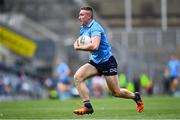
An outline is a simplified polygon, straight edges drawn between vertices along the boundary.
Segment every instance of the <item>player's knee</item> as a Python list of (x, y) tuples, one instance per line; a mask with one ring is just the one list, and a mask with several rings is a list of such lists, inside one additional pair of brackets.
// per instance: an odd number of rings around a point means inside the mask
[(81, 75), (77, 74), (75, 74), (74, 77), (75, 82), (78, 83), (79, 83), (83, 81), (83, 77)]

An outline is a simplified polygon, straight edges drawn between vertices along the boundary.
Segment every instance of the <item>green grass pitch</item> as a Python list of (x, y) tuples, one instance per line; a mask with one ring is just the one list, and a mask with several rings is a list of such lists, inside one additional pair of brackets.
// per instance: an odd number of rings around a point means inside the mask
[(78, 99), (73, 99), (64, 101), (54, 100), (44, 100), (22, 101), (0, 102), (0, 119), (82, 119), (127, 119), (138, 119), (136, 120), (143, 119), (180, 119), (180, 97), (170, 97), (165, 96), (147, 97), (144, 96), (143, 99), (145, 103), (145, 112), (141, 113), (136, 112), (136, 105), (133, 101), (129, 100), (110, 97), (106, 98), (92, 98), (91, 101), (93, 104), (95, 112), (91, 115), (78, 116), (73, 114), (72, 111), (77, 108), (80, 108), (77, 104), (77, 102), (81, 103), (81, 100), (77, 98)]

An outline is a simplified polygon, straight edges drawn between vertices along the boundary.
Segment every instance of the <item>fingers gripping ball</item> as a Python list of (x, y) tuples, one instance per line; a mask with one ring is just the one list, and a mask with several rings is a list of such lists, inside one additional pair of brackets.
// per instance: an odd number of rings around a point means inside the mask
[(91, 38), (88, 36), (80, 36), (78, 39), (78, 43), (79, 45), (83, 45), (88, 44), (92, 42)]

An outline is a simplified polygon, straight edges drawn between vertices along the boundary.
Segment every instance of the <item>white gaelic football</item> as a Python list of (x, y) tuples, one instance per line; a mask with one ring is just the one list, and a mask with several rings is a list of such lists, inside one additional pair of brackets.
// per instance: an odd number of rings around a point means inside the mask
[(82, 35), (84, 36), (80, 36), (78, 39), (78, 43), (79, 45), (83, 45), (88, 44), (92, 42), (90, 37), (88, 36)]

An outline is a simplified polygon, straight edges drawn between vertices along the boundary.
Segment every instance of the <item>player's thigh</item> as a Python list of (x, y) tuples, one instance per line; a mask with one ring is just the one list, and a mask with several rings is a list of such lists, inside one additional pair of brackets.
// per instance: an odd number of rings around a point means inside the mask
[(103, 76), (105, 77), (108, 88), (112, 91), (111, 92), (115, 93), (119, 91), (120, 88), (119, 87), (118, 76), (117, 75), (114, 75), (110, 76)]
[(178, 78), (174, 78), (172, 81), (172, 85), (174, 85), (174, 86), (178, 84)]
[(85, 64), (79, 68), (76, 72), (74, 76), (74, 79), (77, 80), (82, 81), (87, 79), (93, 76), (98, 74), (98, 72), (96, 68), (90, 64), (88, 63)]

